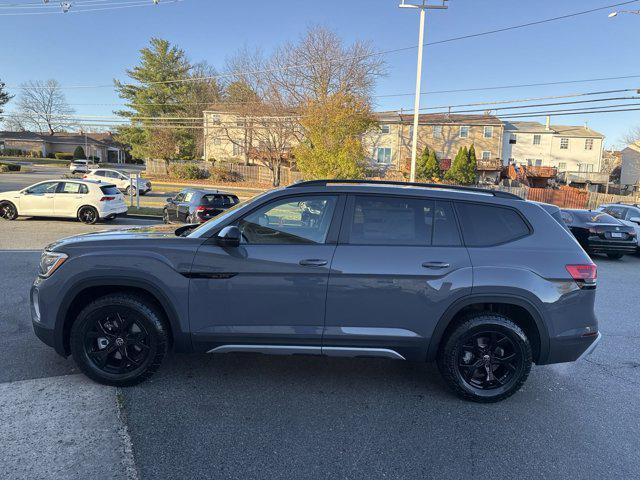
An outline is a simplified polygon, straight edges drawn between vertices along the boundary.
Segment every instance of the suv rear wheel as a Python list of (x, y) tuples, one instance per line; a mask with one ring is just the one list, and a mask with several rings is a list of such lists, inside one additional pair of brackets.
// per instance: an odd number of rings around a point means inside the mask
[(70, 342), (72, 355), (80, 370), (93, 380), (103, 384), (115, 386), (132, 386), (149, 378), (159, 367), (168, 349), (168, 333), (161, 315), (153, 305), (138, 297), (125, 294), (111, 294), (93, 301), (82, 310), (72, 326)]
[(470, 315), (448, 335), (438, 357), (438, 366), (449, 387), (460, 397), (469, 400), (486, 403), (499, 401), (509, 397), (521, 388), (529, 374), (532, 362), (532, 351), (530, 343), (522, 329), (507, 317), (497, 314), (488, 312)]

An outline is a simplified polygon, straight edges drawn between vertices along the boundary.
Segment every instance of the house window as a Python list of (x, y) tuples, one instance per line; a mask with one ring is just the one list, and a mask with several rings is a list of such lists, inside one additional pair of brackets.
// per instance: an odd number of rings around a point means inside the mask
[(460, 138), (468, 138), (469, 134), (469, 126), (460, 126), (459, 135)]
[(211, 115), (210, 119), (211, 123), (215, 125), (220, 124), (220, 116), (218, 115)]
[(527, 166), (533, 166), (534, 164), (534, 159), (526, 159), (526, 162)]
[(409, 128), (409, 137), (412, 138), (413, 136), (413, 125), (410, 125)]
[(236, 126), (239, 127), (244, 127), (244, 120), (241, 119), (236, 121)]
[(541, 143), (541, 135), (537, 134), (534, 134), (533, 137), (533, 145), (540, 145)]
[(491, 152), (489, 151), (482, 151), (482, 156), (480, 157), (484, 160), (488, 160), (491, 159)]
[(242, 156), (244, 153), (244, 148), (241, 146), (234, 143), (233, 146), (233, 156)]
[(221, 139), (219, 137), (215, 137), (213, 140), (213, 144), (216, 145), (221, 145)]
[(443, 130), (442, 125), (437, 125), (433, 126), (433, 138), (441, 138)]
[(391, 148), (385, 147), (377, 147), (376, 152), (375, 159), (377, 164), (390, 164), (391, 162), (392, 152)]
[(558, 169), (561, 171), (566, 171), (567, 166), (566, 163), (567, 162), (559, 162), (558, 165)]
[(560, 141), (560, 149), (565, 149), (565, 150), (569, 148), (569, 139), (567, 138), (561, 138)]
[(381, 132), (383, 134), (389, 134), (390, 132), (390, 125), (386, 124), (384, 124), (380, 126)]
[(542, 159), (536, 159), (535, 162), (535, 166), (542, 166)]
[(591, 138), (587, 138), (589, 139), (585, 139), (585, 150), (592, 150), (593, 148), (593, 139)]
[(484, 129), (484, 138), (492, 138), (493, 134), (493, 126), (485, 126)]
[(593, 172), (593, 164), (579, 164), (578, 167), (578, 171), (581, 172), (586, 173)]
[(511, 134), (509, 140), (509, 144), (517, 144), (517, 135), (515, 134)]

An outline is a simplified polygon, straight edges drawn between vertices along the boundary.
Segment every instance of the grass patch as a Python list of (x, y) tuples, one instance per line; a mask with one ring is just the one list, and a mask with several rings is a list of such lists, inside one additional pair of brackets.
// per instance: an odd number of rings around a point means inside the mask
[(163, 209), (155, 207), (142, 207), (138, 208), (134, 207), (128, 207), (128, 214), (137, 215), (144, 215), (157, 216), (161, 217)]

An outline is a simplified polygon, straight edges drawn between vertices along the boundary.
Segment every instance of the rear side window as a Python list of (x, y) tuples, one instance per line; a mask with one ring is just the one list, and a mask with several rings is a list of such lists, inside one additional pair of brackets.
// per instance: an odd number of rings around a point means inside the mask
[(58, 193), (71, 194), (88, 194), (88, 189), (86, 185), (77, 183), (69, 182), (64, 182), (61, 187), (58, 191)]
[(516, 240), (529, 234), (530, 230), (523, 218), (514, 209), (490, 205), (466, 203), (456, 203), (456, 207), (460, 220), (465, 244), (470, 247), (478, 247), (495, 245)]
[(102, 186), (100, 188), (104, 195), (116, 195), (120, 193), (120, 191), (114, 186)]
[(372, 196), (356, 196), (354, 203), (353, 215), (351, 219), (349, 240), (349, 244), (374, 245), (407, 245), (426, 246), (437, 245), (441, 246), (448, 245), (456, 246), (461, 244), (452, 206), (447, 202), (436, 202), (432, 200), (424, 199)]
[(213, 194), (209, 194), (202, 197), (201, 204), (203, 206), (215, 208), (228, 208), (236, 204), (238, 201), (237, 197), (229, 195)]

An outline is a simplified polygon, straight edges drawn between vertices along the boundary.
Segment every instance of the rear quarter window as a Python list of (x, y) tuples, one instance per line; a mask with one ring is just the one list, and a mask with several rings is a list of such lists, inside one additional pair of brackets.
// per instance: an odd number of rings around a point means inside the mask
[(457, 202), (456, 206), (465, 243), (469, 247), (479, 247), (496, 245), (514, 241), (530, 234), (531, 230), (521, 215), (515, 210), (510, 208), (491, 205)]

